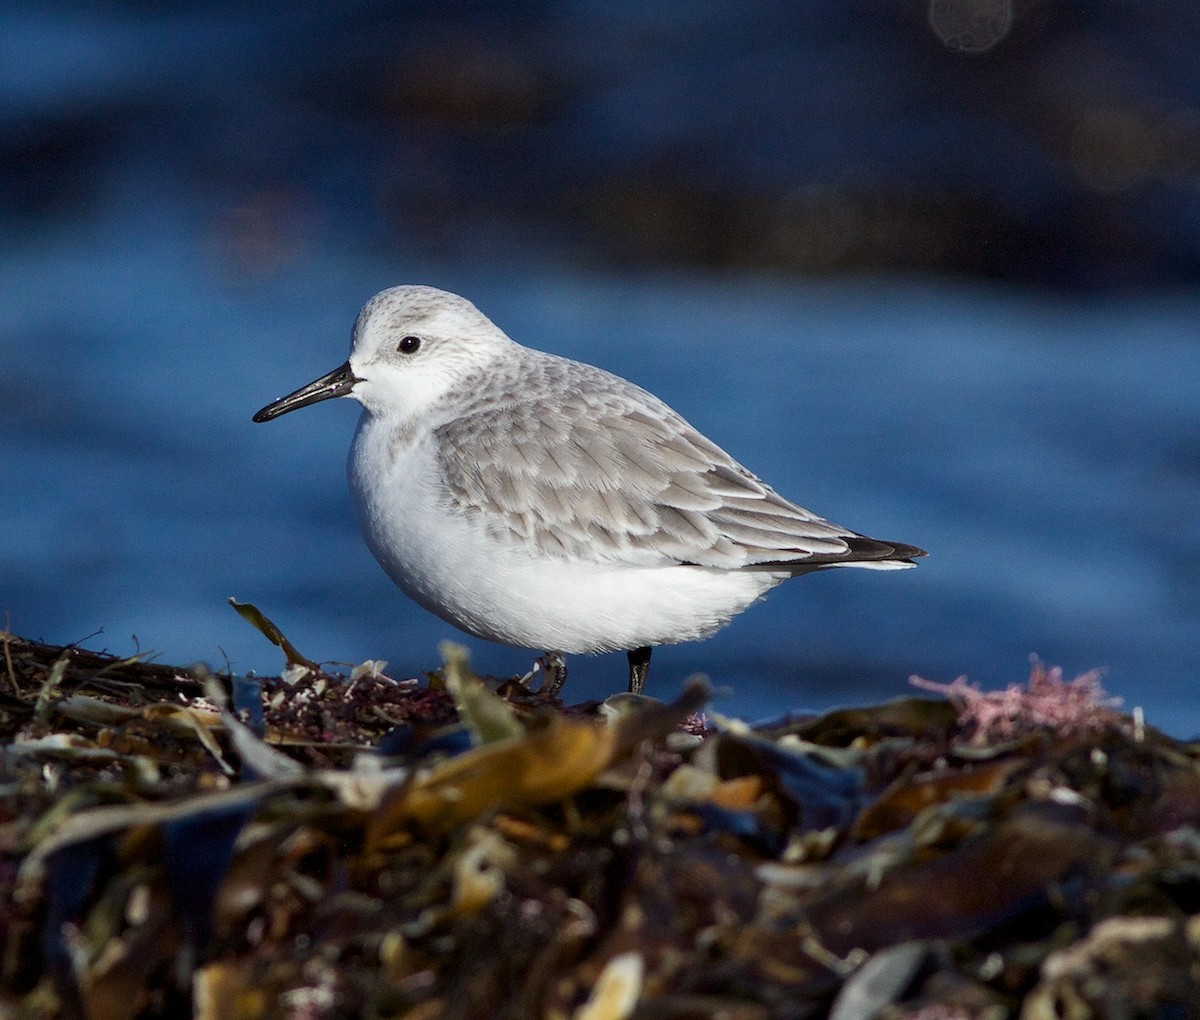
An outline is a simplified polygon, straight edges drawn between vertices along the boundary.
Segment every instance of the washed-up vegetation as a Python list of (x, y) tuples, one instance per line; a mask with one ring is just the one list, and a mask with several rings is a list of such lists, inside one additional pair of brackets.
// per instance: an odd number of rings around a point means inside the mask
[[(569, 708), (514, 681), (475, 678), (460, 651), (447, 647), (442, 669), (419, 680), (393, 680), (379, 661), (333, 676), (282, 641), (290, 665), (278, 679), (219, 676), (0, 635), (0, 718), (4, 742), (0, 790), (0, 1016), (116, 1020), (153, 1017), (640, 1018), (1003, 1020), (1200, 1016), (1200, 747), (1170, 739), (1109, 703), (1094, 674), (1071, 681), (1037, 664), (1028, 683), (984, 693), (960, 681), (886, 703), (754, 727), (704, 711), (708, 689), (695, 680), (671, 704), (626, 696)], [(249, 606), (238, 609), (267, 633), (271, 625)]]

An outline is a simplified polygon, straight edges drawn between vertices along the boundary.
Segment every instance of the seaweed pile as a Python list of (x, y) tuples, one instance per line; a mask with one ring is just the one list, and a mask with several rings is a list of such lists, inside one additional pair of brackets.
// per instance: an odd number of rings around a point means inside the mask
[(758, 727), (702, 714), (707, 688), (693, 680), (672, 704), (624, 695), (570, 709), (515, 682), (473, 676), (461, 651), (447, 647), (443, 669), (420, 680), (391, 680), (376, 661), (335, 676), (285, 646), (290, 665), (280, 678), (221, 677), (0, 635), (0, 790), (0, 1016), (102, 1020), (145, 1018), (634, 1018), (1020, 1020), (1200, 1016), (1200, 746), (1172, 740), (1106, 702), (1094, 675), (1069, 682), (1036, 664), (1029, 683), (988, 695), (957, 681), (925, 695)]

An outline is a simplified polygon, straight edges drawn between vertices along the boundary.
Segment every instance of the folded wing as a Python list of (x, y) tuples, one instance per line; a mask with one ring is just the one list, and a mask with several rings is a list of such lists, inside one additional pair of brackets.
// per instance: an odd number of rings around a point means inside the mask
[[(783, 498), (654, 396), (599, 369), (527, 350), (520, 397), (514, 400), (512, 383), (502, 388), (483, 378), (466, 414), (436, 429), (440, 462), (451, 511), (473, 516), (500, 541), (522, 543), (537, 555), (644, 565), (688, 564), (729, 569), (771, 569), (798, 573), (833, 566), (905, 567), (924, 552), (912, 546), (877, 541), (844, 529)], [(570, 391), (570, 402), (557, 396)]]

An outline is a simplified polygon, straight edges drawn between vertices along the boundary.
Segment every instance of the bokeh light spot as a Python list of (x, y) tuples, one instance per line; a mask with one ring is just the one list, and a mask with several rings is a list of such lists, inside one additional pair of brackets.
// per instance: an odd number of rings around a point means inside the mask
[(1010, 30), (1013, 19), (1012, 0), (930, 0), (928, 17), (931, 28), (945, 46), (954, 51), (974, 53), (986, 52), (1003, 40)]

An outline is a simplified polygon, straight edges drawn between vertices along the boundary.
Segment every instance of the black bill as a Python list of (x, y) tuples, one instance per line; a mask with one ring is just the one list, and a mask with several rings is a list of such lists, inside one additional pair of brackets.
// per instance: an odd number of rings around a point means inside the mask
[(287, 395), (276, 400), (259, 410), (253, 417), (254, 422), (266, 422), (286, 413), (327, 399), (349, 395), (355, 385), (362, 380), (354, 375), (348, 361), (331, 372)]

